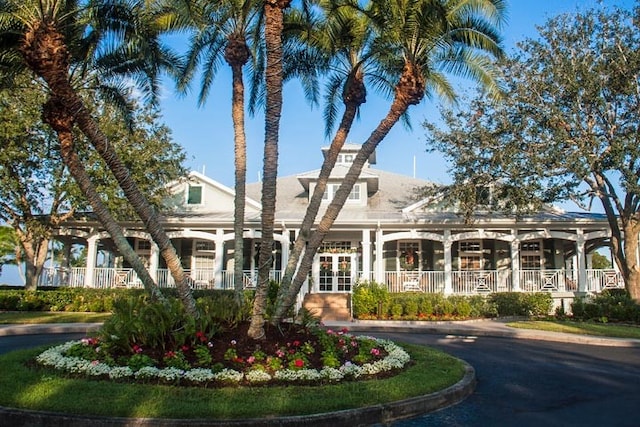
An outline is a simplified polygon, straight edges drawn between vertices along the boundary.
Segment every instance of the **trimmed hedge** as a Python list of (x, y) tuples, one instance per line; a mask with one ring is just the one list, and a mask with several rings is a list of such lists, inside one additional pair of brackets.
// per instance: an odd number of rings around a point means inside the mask
[[(0, 288), (0, 310), (11, 311), (40, 311), (95, 312), (111, 312), (116, 299), (127, 297), (136, 297), (146, 295), (146, 291), (142, 289), (105, 289), (83, 288), (51, 287), (42, 287), (35, 291), (26, 291), (22, 289), (8, 288)], [(193, 294), (196, 299), (207, 297), (223, 298), (233, 301), (233, 291), (223, 290), (194, 290)], [(160, 291), (168, 297), (178, 298), (177, 288), (165, 288)], [(248, 291), (245, 298), (249, 298), (253, 293)]]
[(497, 293), (486, 296), (480, 295), (466, 296), (454, 295), (446, 297), (442, 294), (410, 293), (389, 293), (385, 285), (366, 281), (355, 285), (352, 297), (354, 317), (361, 319), (425, 320), (456, 320), (474, 318), (491, 318), (501, 316), (546, 316), (550, 314), (553, 304), (551, 293), (523, 293), (517, 292)]

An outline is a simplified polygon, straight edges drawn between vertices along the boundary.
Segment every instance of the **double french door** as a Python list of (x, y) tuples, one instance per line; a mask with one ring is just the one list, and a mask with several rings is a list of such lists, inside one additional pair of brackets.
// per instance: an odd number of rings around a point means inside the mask
[(355, 279), (356, 265), (357, 267), (355, 254), (321, 254), (318, 256), (319, 264), (318, 287), (318, 292), (351, 292), (353, 283)]

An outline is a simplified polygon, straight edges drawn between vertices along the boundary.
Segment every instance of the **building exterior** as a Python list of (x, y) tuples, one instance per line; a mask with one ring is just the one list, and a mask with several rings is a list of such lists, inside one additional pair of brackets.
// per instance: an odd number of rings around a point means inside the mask
[[(606, 217), (599, 214), (565, 212), (554, 208), (521, 218), (479, 211), (470, 225), (462, 217), (433, 200), (416, 198), (416, 189), (428, 185), (426, 181), (374, 169), (375, 157), (371, 157), (315, 259), (310, 277), (301, 294), (350, 293), (358, 280), (371, 280), (385, 284), (393, 292), (440, 292), (446, 294), (479, 294), (505, 291), (550, 292), (557, 298), (571, 298), (578, 293), (598, 292), (607, 288), (624, 287), (621, 275), (613, 269), (599, 270), (591, 268), (591, 255), (596, 249), (607, 246), (610, 232)], [(233, 190), (197, 172), (192, 172), (187, 180), (175, 183), (171, 189), (174, 196), (167, 204), (162, 220), (196, 288), (233, 288)], [(57, 237), (69, 251), (74, 244), (87, 247), (87, 266), (75, 268), (58, 267), (48, 269), (43, 276), (43, 284), (65, 284), (90, 287), (139, 286), (137, 277), (115, 252), (109, 237), (97, 222), (88, 217), (69, 221), (59, 232)], [(277, 280), (286, 261), (320, 171), (312, 171), (278, 179), (273, 278)], [(244, 286), (255, 286), (257, 275), (257, 253), (260, 237), (260, 183), (247, 185), (244, 242)], [(139, 222), (123, 224), (134, 248), (148, 262), (149, 270), (160, 286), (173, 286), (172, 280), (155, 246)], [(325, 197), (327, 204), (338, 187), (359, 147), (347, 143), (330, 178)]]

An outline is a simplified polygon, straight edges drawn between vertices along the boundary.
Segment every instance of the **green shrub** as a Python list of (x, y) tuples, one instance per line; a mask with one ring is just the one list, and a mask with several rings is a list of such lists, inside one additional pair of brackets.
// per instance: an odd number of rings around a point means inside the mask
[(405, 299), (404, 308), (404, 315), (413, 318), (417, 318), (419, 307), (418, 295), (410, 295)]
[(390, 313), (389, 313), (392, 319), (396, 320), (401, 318), (403, 313), (403, 307), (402, 303), (398, 302), (396, 302), (391, 304), (390, 309)]
[(497, 312), (499, 316), (524, 316), (528, 314), (528, 310), (524, 301), (523, 293), (515, 292), (505, 292), (501, 293), (497, 293), (491, 294), (490, 299), (493, 304), (495, 304)]
[(533, 316), (548, 316), (551, 312), (553, 305), (553, 299), (550, 293), (546, 292), (537, 293), (525, 294), (524, 301), (525, 309), (527, 310), (527, 314)]
[(428, 317), (433, 315), (433, 309), (434, 311), (433, 305), (431, 301), (428, 297), (422, 296), (418, 298), (418, 308), (419, 314), (424, 315), (422, 316)]
[(573, 319), (582, 320), (616, 322), (623, 322), (640, 323), (640, 306), (636, 302), (632, 300), (626, 290), (617, 289), (613, 290), (606, 290), (599, 294), (589, 299), (575, 299), (571, 306)]
[(378, 316), (385, 312), (378, 313), (380, 305), (386, 308), (389, 301), (389, 293), (387, 287), (383, 284), (379, 284), (373, 281), (362, 281), (355, 284), (352, 295), (352, 304), (354, 316), (357, 318), (365, 316)]

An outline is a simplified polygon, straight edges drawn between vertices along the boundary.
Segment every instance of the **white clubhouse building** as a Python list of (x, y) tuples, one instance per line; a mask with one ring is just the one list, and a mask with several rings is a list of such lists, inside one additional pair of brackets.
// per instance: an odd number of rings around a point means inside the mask
[[(608, 246), (610, 230), (604, 214), (572, 213), (550, 208), (533, 215), (518, 217), (478, 211), (470, 225), (456, 212), (428, 199), (416, 200), (415, 189), (428, 185), (426, 181), (370, 168), (376, 161), (372, 156), (315, 259), (308, 284), (303, 287), (302, 294), (349, 293), (356, 282), (364, 279), (386, 284), (391, 292), (420, 292), (469, 295), (504, 291), (551, 292), (555, 298), (572, 298), (577, 293), (598, 292), (607, 288), (624, 287), (620, 274), (613, 269), (600, 270), (591, 268), (591, 255), (596, 249)], [(233, 287), (234, 220), (233, 211), (234, 190), (193, 171), (188, 179), (172, 186), (174, 198), (162, 216), (162, 221), (196, 287), (225, 289)], [(136, 275), (116, 252), (110, 238), (97, 221), (87, 217), (68, 221), (58, 232), (57, 238), (68, 250), (73, 245), (87, 245), (86, 266), (71, 268), (63, 266), (46, 269), (41, 284), (66, 284), (89, 287), (140, 286)], [(287, 261), (289, 250), (297, 234), (310, 196), (319, 174), (317, 170), (278, 179), (274, 266), (272, 274), (276, 281)], [(247, 184), (244, 255), (245, 287), (254, 287), (257, 277), (257, 251), (260, 239), (261, 183)], [(148, 261), (148, 269), (160, 286), (173, 286), (172, 280), (155, 246), (139, 222), (122, 223), (135, 250)], [(346, 144), (329, 181), (326, 197), (328, 201), (338, 187), (358, 149), (358, 145)]]

